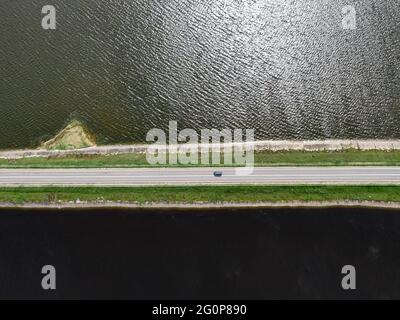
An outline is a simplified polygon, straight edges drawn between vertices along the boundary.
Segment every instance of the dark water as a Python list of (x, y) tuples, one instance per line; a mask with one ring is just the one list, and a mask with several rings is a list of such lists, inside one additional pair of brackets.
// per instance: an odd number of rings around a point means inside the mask
[(181, 128), (255, 128), (257, 138), (283, 138), (302, 139), (325, 138), (400, 138), (400, 4), (398, 0), (352, 0), (357, 12), (357, 31), (341, 30), (342, 8), (350, 3), (344, 0), (206, 0), (51, 0), (57, 9), (57, 31), (46, 31), (41, 28), (41, 9), (44, 4), (43, 0), (0, 0), (0, 148), (28, 147), (55, 133), (71, 118), (78, 118), (86, 122), (102, 143), (133, 142), (144, 141), (146, 132), (153, 127), (165, 128), (170, 120), (177, 120)]
[[(190, 212), (152, 211), (5, 211), (0, 211), (0, 298), (165, 298), (206, 298), (243, 299), (287, 298), (400, 298), (400, 216), (398, 211), (355, 209), (331, 209), (327, 210), (293, 209), (286, 210), (194, 211)], [(349, 292), (341, 289), (341, 270), (344, 265), (355, 265), (357, 272), (357, 291)], [(57, 290), (50, 292), (41, 289), (41, 267), (48, 264), (56, 266)]]

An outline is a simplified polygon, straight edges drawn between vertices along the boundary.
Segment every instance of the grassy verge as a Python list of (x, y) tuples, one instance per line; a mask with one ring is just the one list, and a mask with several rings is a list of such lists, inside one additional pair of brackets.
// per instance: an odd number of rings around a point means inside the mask
[[(400, 151), (376, 151), (347, 150), (343, 151), (328, 152), (324, 151), (313, 152), (297, 151), (281, 151), (277, 152), (265, 151), (260, 151), (255, 153), (255, 166), (333, 166), (356, 165), (386, 165), (395, 166), (400, 165)], [(146, 154), (118, 154), (116, 155), (87, 155), (56, 157), (42, 158), (27, 158), (12, 160), (0, 159), (0, 168), (63, 168), (67, 167), (82, 168), (117, 167), (151, 167), (146, 160)]]
[(205, 202), (209, 203), (230, 202), (271, 202), (294, 201), (334, 201), (339, 200), (400, 202), (400, 187), (394, 186), (209, 186), (194, 186), (192, 187), (143, 187), (139, 188), (119, 187), (32, 187), (0, 188), (0, 202), (5, 202), (18, 204), (27, 203), (51, 203), (81, 200), (82, 201), (93, 201), (102, 200), (141, 203), (151, 202), (186, 203)]

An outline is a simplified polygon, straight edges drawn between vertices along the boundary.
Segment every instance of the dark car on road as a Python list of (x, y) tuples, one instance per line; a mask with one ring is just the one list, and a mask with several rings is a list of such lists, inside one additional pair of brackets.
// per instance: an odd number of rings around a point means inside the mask
[(213, 175), (216, 177), (222, 177), (222, 172), (220, 171), (214, 171)]

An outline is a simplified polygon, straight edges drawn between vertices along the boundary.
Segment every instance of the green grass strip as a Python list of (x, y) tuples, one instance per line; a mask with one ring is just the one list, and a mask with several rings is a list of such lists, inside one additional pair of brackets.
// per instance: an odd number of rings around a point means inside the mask
[[(260, 151), (255, 153), (255, 165), (258, 166), (358, 166), (366, 165), (375, 166), (396, 166), (400, 165), (400, 151), (396, 150), (392, 151), (364, 151), (351, 149), (353, 150), (328, 152), (326, 151), (310, 152), (300, 151), (281, 151), (277, 152), (265, 151)], [(130, 167), (150, 167), (146, 159), (146, 154), (117, 154), (115, 155), (87, 155), (56, 157), (42, 158), (26, 158), (14, 160), (0, 159), (0, 168), (79, 168)], [(184, 166), (179, 164), (175, 166)], [(194, 166), (202, 166), (200, 165), (191, 165)]]
[(74, 201), (78, 199), (82, 201), (90, 201), (103, 200), (141, 203), (150, 202), (186, 203), (203, 202), (211, 203), (228, 202), (271, 202), (294, 201), (334, 201), (339, 200), (400, 202), (400, 186), (339, 186), (334, 186), (210, 186), (170, 187), (9, 187), (0, 188), (0, 202), (5, 202), (19, 204), (28, 202), (39, 203), (48, 203)]

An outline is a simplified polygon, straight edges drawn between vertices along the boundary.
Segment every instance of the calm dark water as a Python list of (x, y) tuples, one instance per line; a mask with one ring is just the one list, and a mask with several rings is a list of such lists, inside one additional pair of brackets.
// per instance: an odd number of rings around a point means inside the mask
[(51, 0), (57, 9), (57, 31), (46, 31), (41, 28), (41, 9), (44, 4), (42, 0), (0, 0), (0, 148), (28, 147), (54, 134), (71, 118), (80, 118), (93, 130), (101, 143), (144, 142), (146, 133), (152, 127), (165, 128), (170, 120), (177, 120), (180, 128), (254, 128), (258, 139), (280, 138), (303, 139), (326, 138), (400, 138), (400, 5), (398, 0), (352, 0), (357, 12), (357, 31), (341, 30), (342, 8), (349, 3), (344, 0), (209, 0), (205, 1), (191, 0)]
[[(0, 298), (133, 298), (140, 299), (241, 298), (247, 299), (288, 298), (400, 298), (400, 216), (398, 211), (357, 209), (301, 210), (286, 210), (193, 211), (189, 212), (153, 211), (0, 211)], [(357, 268), (357, 291), (350, 292), (340, 289), (342, 266), (351, 264)], [(49, 264), (54, 265), (57, 273), (57, 290), (50, 292), (41, 290), (41, 267)]]

